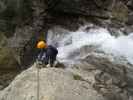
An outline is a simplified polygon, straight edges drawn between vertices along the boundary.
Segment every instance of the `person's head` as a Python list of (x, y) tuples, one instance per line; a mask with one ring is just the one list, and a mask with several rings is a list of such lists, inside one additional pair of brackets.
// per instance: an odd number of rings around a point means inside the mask
[(38, 40), (37, 47), (39, 49), (43, 49), (47, 48), (47, 46), (46, 41), (42, 40), (40, 40), (39, 42)]

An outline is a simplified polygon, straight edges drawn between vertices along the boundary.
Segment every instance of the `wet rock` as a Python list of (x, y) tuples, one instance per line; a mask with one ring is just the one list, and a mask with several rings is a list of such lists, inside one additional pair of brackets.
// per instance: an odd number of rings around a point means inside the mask
[(124, 32), (122, 30), (115, 28), (108, 27), (108, 29), (112, 36), (113, 36), (117, 37), (123, 35)]
[(126, 24), (129, 25), (133, 25), (133, 13), (130, 13), (128, 16), (128, 20)]
[(132, 0), (128, 0), (127, 5), (129, 8), (133, 10), (133, 1)]

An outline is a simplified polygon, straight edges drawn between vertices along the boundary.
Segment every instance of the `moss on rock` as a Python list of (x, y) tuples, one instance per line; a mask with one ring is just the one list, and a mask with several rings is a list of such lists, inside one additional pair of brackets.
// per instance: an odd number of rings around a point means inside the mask
[(117, 2), (119, 3), (116, 3), (112, 9), (112, 15), (113, 19), (121, 22), (127, 22), (128, 18), (128, 8), (121, 2)]
[(4, 47), (0, 49), (0, 69), (18, 69), (18, 65), (19, 66), (17, 61), (14, 57), (13, 52), (12, 54), (12, 49), (6, 48), (8, 47)]
[(6, 46), (7, 42), (7, 38), (5, 37), (3, 33), (0, 33), (0, 48), (1, 48), (5, 46)]

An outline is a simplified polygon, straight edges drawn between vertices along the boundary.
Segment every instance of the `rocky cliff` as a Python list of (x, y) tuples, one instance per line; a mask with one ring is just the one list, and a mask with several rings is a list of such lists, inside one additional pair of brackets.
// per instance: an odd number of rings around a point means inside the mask
[[(85, 57), (78, 61), (78, 63), (71, 64), (67, 64), (66, 68), (44, 68), (40, 69), (39, 78), (39, 94), (40, 100), (45, 100), (43, 99), (52, 100), (84, 100), (132, 100), (132, 78), (132, 74), (128, 71), (132, 71), (132, 67), (131, 65), (119, 63), (114, 61), (110, 61), (110, 58), (106, 57), (102, 54), (98, 53), (98, 54), (93, 52)], [(37, 98), (37, 79), (37, 69), (36, 67), (40, 65), (34, 64), (31, 68), (23, 72), (14, 79), (14, 80), (5, 90), (1, 91), (0, 95), (0, 99), (3, 100), (36, 100)], [(110, 56), (112, 59), (116, 60), (115, 58)], [(63, 67), (59, 65), (58, 67)]]
[[(108, 0), (104, 1), (100, 0), (90, 0), (92, 1), (84, 0), (85, 1), (79, 0), (47, 0), (38, 1), (36, 0), (26, 0), (28, 1), (20, 0), (18, 1), (14, 0), (10, 1), (8, 0), (4, 0), (0, 2), (1, 10), (0, 12), (1, 14), (0, 20), (2, 20), (0, 29), (2, 34), (6, 37), (7, 37), (9, 42), (7, 46), (13, 48), (17, 53), (16, 57), (17, 57), (20, 64), (20, 59), (23, 64), (27, 66), (25, 60), (27, 56), (35, 56), (37, 51), (33, 50), (36, 41), (38, 37), (44, 36), (49, 28), (57, 25), (61, 25), (60, 26), (70, 30), (77, 30), (80, 26), (85, 24), (89, 22), (94, 23), (100, 26), (105, 27), (109, 29), (112, 35), (118, 36), (119, 35), (119, 31), (118, 30), (122, 31), (124, 34), (128, 34), (132, 32), (132, 2), (131, 0), (127, 1), (119, 0)], [(24, 55), (24, 60), (23, 58), (21, 59), (20, 55)], [(28, 46), (30, 46), (31, 50), (29, 50)], [(32, 62), (33, 58), (29, 58)], [(32, 50), (35, 52), (31, 54)], [(65, 19), (65, 24), (64, 22)]]
[[(99, 27), (106, 28), (109, 32), (110, 35), (114, 38), (122, 36), (133, 37), (129, 35), (133, 32), (133, 0), (69, 0), (0, 0), (0, 63), (0, 89), (7, 87), (0, 95), (1, 100), (10, 100), (11, 97), (13, 100), (17, 99), (22, 96), (21, 100), (29, 99), (34, 100), (36, 97), (34, 92), (31, 92), (36, 89), (34, 79), (32, 80), (31, 74), (35, 73), (36, 68), (31, 68), (21, 74), (20, 73), (24, 70), (32, 66), (37, 57), (38, 51), (35, 47), (37, 40), (44, 37), (49, 36), (49, 34), (57, 34), (50, 37), (46, 37), (49, 43), (54, 43), (58, 48), (69, 45), (73, 42), (72, 37), (66, 36), (66, 35), (78, 30), (78, 28), (84, 25), (89, 24), (94, 24), (86, 27), (85, 31), (95, 30)], [(42, 73), (41, 79), (44, 75), (43, 85), (47, 80), (47, 76), (50, 75), (49, 77), (50, 83), (46, 83), (44, 89), (50, 86), (51, 90), (47, 92), (42, 92), (42, 98), (46, 98), (54, 100), (66, 100), (74, 98), (81, 100), (84, 95), (86, 100), (90, 97), (93, 100), (132, 100), (132, 66), (131, 62), (126, 59), (131, 54), (125, 53), (124, 57), (127, 64), (119, 63), (121, 64), (116, 64), (116, 62), (109, 62), (110, 58), (98, 57), (98, 59), (96, 55), (91, 55), (84, 59), (83, 61), (80, 59), (77, 64), (71, 65), (77, 67), (71, 68), (69, 72), (65, 69), (47, 68), (49, 69), (41, 69)], [(78, 52), (85, 52), (86, 56), (90, 50), (95, 51), (95, 47), (89, 45), (89, 47), (84, 46), (87, 49), (82, 49), (78, 51), (73, 50), (70, 55), (69, 59), (78, 54), (81, 54)], [(29, 78), (25, 78), (24, 80), (31, 80), (26, 84), (34, 86), (29, 89), (31, 93), (30, 95), (24, 96), (28, 91), (24, 90), (26, 88), (24, 84), (21, 79), (24, 75)], [(51, 73), (55, 73), (57, 76), (57, 80), (61, 81), (64, 80), (61, 84), (55, 81), (55, 88), (57, 85), (57, 91), (48, 84), (52, 84), (54, 80), (51, 79), (55, 76)], [(121, 42), (130, 47), (131, 42)], [(22, 90), (16, 90), (17, 85), (21, 85)], [(60, 79), (58, 72), (65, 78), (61, 80)], [(96, 52), (102, 52), (104, 55), (109, 56), (103, 51), (96, 51)], [(72, 91), (72, 94), (66, 94), (70, 91)], [(123, 48), (119, 51), (124, 51), (125, 49)], [(62, 63), (67, 67), (68, 67), (66, 63)], [(66, 82), (67, 79), (71, 81), (67, 83)], [(61, 41), (60, 45), (57, 41)], [(9, 85), (13, 79), (15, 80)], [(17, 79), (20, 82), (16, 83)], [(74, 84), (70, 87), (69, 86), (70, 84)], [(14, 98), (15, 94), (18, 97)], [(66, 87), (65, 86), (63, 82), (66, 83)], [(112, 44), (106, 47), (110, 47), (113, 43)], [(64, 55), (61, 51), (60, 54)], [(99, 41), (101, 37), (97, 39)], [(67, 50), (67, 47), (63, 48)], [(19, 74), (20, 74), (17, 78), (16, 76)], [(64, 86), (65, 87), (64, 92), (63, 90)], [(77, 85), (79, 87), (77, 90)], [(88, 94), (83, 93), (87, 92)], [(61, 40), (65, 38), (65, 40)], [(96, 73), (100, 73), (97, 75)], [(22, 92), (22, 94), (18, 93)], [(58, 26), (59, 28), (55, 27)], [(28, 72), (31, 71), (31, 73)]]

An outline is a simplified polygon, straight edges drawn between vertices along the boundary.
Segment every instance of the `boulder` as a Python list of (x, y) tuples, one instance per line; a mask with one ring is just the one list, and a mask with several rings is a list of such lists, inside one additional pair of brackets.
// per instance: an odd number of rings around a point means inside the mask
[[(126, 65), (126, 64), (121, 58), (121, 63), (116, 61), (120, 59), (112, 58), (111, 54), (110, 56), (106, 56), (103, 54), (94, 53), (91, 50), (91, 54), (85, 56), (80, 59), (74, 63), (72, 64), (66, 64), (65, 69), (63, 68), (41, 68), (39, 71), (39, 94), (40, 100), (45, 100), (43, 99), (52, 100), (84, 100), (131, 100), (128, 98), (132, 98), (131, 92), (132, 90), (132, 80), (132, 65)], [(38, 65), (35, 63), (32, 67), (23, 72), (15, 78), (11, 84), (6, 88), (2, 91), (0, 93), (0, 100), (35, 100), (37, 99), (38, 81), (37, 76), (38, 78), (37, 69)], [(125, 72), (128, 71), (128, 74)]]
[[(77, 76), (70, 72), (66, 71), (62, 69), (50, 68), (43, 68), (45, 69), (40, 69), (40, 76), (39, 80), (40, 86), (39, 92), (40, 100), (84, 100), (104, 100), (104, 98), (94, 90), (92, 86), (88, 83), (84, 81), (80, 78), (77, 78)], [(37, 69), (35, 68), (30, 68), (22, 73), (17, 77), (15, 79), (10, 86), (3, 91), (0, 96), (0, 100), (37, 100)]]

